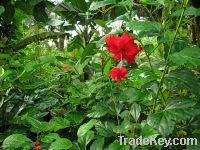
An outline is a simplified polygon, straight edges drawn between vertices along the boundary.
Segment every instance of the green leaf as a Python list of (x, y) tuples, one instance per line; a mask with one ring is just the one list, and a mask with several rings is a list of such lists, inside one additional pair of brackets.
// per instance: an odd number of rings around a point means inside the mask
[(2, 6), (0, 6), (0, 16), (5, 10), (6, 9)]
[(138, 119), (140, 115), (141, 109), (140, 105), (139, 105), (136, 103), (134, 103), (131, 108), (130, 113), (132, 116), (135, 122), (137, 122)]
[(175, 124), (175, 121), (178, 119), (184, 119), (184, 120), (196, 115), (197, 113), (195, 112), (197, 112), (196, 108), (192, 108), (196, 105), (197, 102), (189, 98), (184, 98), (174, 98), (169, 101), (166, 107), (163, 111), (149, 115), (147, 119), (147, 124), (156, 130), (163, 136), (167, 136), (173, 132)]
[(87, 133), (97, 122), (97, 120), (95, 119), (91, 119), (90, 121), (80, 126), (77, 133), (78, 137), (80, 137)]
[(70, 0), (65, 0), (65, 2), (69, 2), (73, 7), (83, 12), (84, 12), (88, 11), (88, 7), (86, 2), (82, 0), (72, 0), (74, 1)]
[(91, 118), (99, 118), (105, 115), (110, 112), (108, 108), (108, 106), (107, 108), (104, 104), (100, 103), (96, 103), (98, 104), (94, 106), (93, 105), (92, 110), (87, 116)]
[(6, 148), (11, 149), (15, 149), (20, 148), (27, 149), (31, 149), (34, 145), (33, 141), (26, 137), (25, 135), (21, 134), (13, 134), (9, 136), (3, 141), (3, 148), (8, 149)]
[(0, 78), (4, 73), (4, 71), (3, 67), (0, 66)]
[(42, 122), (36, 119), (29, 116), (28, 115), (27, 113), (26, 115), (22, 116), (22, 118), (21, 119), (26, 121), (32, 126), (34, 131), (36, 132), (40, 132), (48, 130), (48, 126), (49, 127), (47, 123), (46, 122)]
[(27, 63), (24, 68), (26, 72), (30, 72), (34, 70), (39, 67), (39, 64), (37, 62), (33, 61), (28, 63)]
[(193, 66), (195, 67), (200, 66), (200, 48), (196, 47), (192, 47), (194, 48), (186, 48), (179, 52), (175, 53), (174, 52), (171, 56), (170, 54), (170, 60), (178, 65), (186, 65)]
[(104, 1), (100, 1), (92, 2), (92, 3), (89, 9), (90, 10), (92, 10), (93, 11), (105, 6), (109, 5), (116, 4), (116, 0), (102, 0)]
[(142, 137), (144, 138), (157, 137), (159, 135), (158, 131), (157, 131), (147, 124), (146, 123), (142, 129)]
[(109, 73), (111, 65), (111, 59), (109, 59), (106, 64), (104, 68), (104, 73), (107, 77), (109, 74)]
[(158, 0), (158, 4), (159, 3), (163, 5), (165, 5), (165, 0)]
[(78, 143), (80, 144), (80, 148), (83, 149), (94, 139), (94, 132), (93, 131), (89, 131), (85, 134), (83, 135), (85, 136), (78, 137)]
[(104, 140), (104, 138), (102, 137), (98, 137), (92, 144), (90, 147), (90, 150), (103, 150)]
[(81, 62), (82, 62), (87, 58), (92, 56), (96, 53), (95, 48), (96, 50), (96, 43), (91, 42), (91, 43), (88, 44), (85, 49), (84, 52), (81, 57)]
[[(200, 16), (200, 8), (188, 7), (187, 7), (185, 11), (184, 16)], [(182, 8), (177, 10), (173, 13), (172, 12), (172, 16), (181, 16), (183, 9), (184, 8)]]
[(50, 146), (49, 150), (67, 150), (71, 148), (72, 146), (72, 142), (69, 140), (65, 138), (60, 138), (58, 139), (50, 145)]
[(1, 78), (4, 79), (13, 73), (12, 72), (11, 70), (7, 70), (3, 72), (2, 71)]
[(8, 54), (0, 54), (0, 59), (11, 59), (11, 56)]
[(196, 112), (195, 108), (193, 108), (196, 104), (197, 102), (190, 98), (188, 98), (182, 97), (184, 98), (179, 97), (177, 98), (173, 98), (169, 101), (167, 107), (166, 105), (165, 111), (172, 116), (174, 117), (172, 118), (181, 119), (187, 119), (196, 114)]
[(57, 130), (66, 128), (70, 126), (70, 122), (66, 119), (61, 117), (53, 117), (55, 118), (51, 119), (49, 123), (48, 123), (50, 128), (48, 129), (51, 131), (57, 131)]
[(100, 19), (97, 19), (93, 21), (95, 22), (95, 23), (100, 26), (104, 27), (106, 23), (105, 21)]
[(130, 29), (135, 30), (141, 31), (145, 31), (148, 32), (146, 31), (156, 32), (160, 32), (162, 28), (162, 25), (161, 24), (157, 22), (145, 21), (132, 21), (127, 23), (127, 27), (130, 27)]
[(120, 142), (117, 140), (114, 141), (114, 142), (109, 145), (108, 150), (129, 150), (130, 149), (129, 146), (121, 145), (120, 146)]
[(80, 124), (84, 119), (84, 113), (79, 111), (73, 111), (75, 112), (71, 112), (66, 115), (66, 118), (71, 122), (75, 124)]
[(75, 49), (80, 49), (82, 46), (82, 38), (81, 40), (80, 36), (75, 36), (75, 37), (69, 40), (67, 46), (67, 51), (70, 52), (71, 52)]
[(186, 88), (192, 92), (194, 94), (198, 96), (200, 96), (199, 90), (200, 84), (198, 79), (193, 72), (187, 69), (178, 69), (176, 70), (171, 72), (166, 78), (166, 79), (170, 79), (171, 81), (176, 83), (177, 87)]
[(75, 67), (75, 69), (80, 76), (83, 72), (83, 68), (82, 64), (77, 64)]
[(174, 129), (175, 123), (172, 119), (173, 119), (172, 116), (171, 117), (168, 113), (164, 112), (159, 112), (161, 113), (150, 114), (152, 115), (148, 116), (147, 121), (148, 125), (155, 129), (156, 130), (163, 136), (165, 137), (166, 136), (172, 133)]
[(59, 139), (59, 137), (60, 139), (59, 134), (55, 133), (50, 133), (41, 138), (41, 141), (45, 143), (52, 143), (55, 139)]
[(103, 123), (101, 122), (96, 123), (95, 128), (97, 130), (98, 134), (104, 137), (110, 137), (114, 135), (113, 128), (116, 126), (111, 122), (106, 121), (106, 122)]
[(28, 4), (33, 6), (41, 2), (42, 1), (44, 0), (35, 0), (27, 1), (25, 0)]
[(56, 57), (51, 55), (47, 55), (45, 56), (41, 56), (40, 59), (41, 63), (44, 64), (54, 63), (56, 61)]

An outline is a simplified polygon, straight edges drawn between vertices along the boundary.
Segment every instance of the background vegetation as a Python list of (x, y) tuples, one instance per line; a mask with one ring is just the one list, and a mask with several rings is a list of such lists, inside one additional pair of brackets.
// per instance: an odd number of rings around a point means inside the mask
[[(194, 1), (193, 6), (189, 0), (104, 0), (66, 0), (58, 3), (48, 0), (0, 0), (0, 138), (1, 148), (7, 150), (27, 150), (35, 148), (54, 150), (124, 150), (139, 149), (146, 150), (155, 149), (200, 150), (199, 145), (195, 146), (176, 145), (165, 148), (159, 145), (149, 146), (120, 146), (118, 135), (123, 135), (127, 137), (182, 137), (194, 137), (200, 140), (200, 123), (199, 110), (200, 85), (199, 81), (200, 49), (199, 15), (200, 16), (199, 2)], [(136, 63), (130, 65), (124, 64), (128, 71), (128, 79), (120, 83), (112, 80), (109, 76), (110, 69), (120, 64), (113, 61), (111, 54), (106, 51), (104, 38), (111, 34), (120, 35), (127, 32), (134, 37), (135, 41), (143, 46), (143, 51), (136, 57)]]

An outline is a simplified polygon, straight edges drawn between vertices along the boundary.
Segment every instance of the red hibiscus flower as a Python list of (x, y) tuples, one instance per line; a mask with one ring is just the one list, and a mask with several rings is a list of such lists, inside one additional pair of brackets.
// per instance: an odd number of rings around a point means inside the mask
[(121, 59), (125, 59), (129, 64), (135, 62), (135, 57), (142, 49), (142, 47), (137, 45), (134, 41), (133, 37), (128, 34), (129, 33), (124, 33), (121, 37), (115, 36), (117, 35), (110, 35), (107, 37), (105, 39), (106, 44), (109, 52), (111, 52), (114, 56), (114, 60), (117, 61)]
[(112, 79), (117, 80), (115, 81), (120, 82), (123, 80), (121, 79), (126, 79), (127, 77), (127, 72), (126, 68), (121, 67), (119, 68), (114, 68), (110, 71), (110, 75)]
[(34, 145), (33, 150), (41, 150), (40, 142), (37, 140), (35, 143), (35, 147)]

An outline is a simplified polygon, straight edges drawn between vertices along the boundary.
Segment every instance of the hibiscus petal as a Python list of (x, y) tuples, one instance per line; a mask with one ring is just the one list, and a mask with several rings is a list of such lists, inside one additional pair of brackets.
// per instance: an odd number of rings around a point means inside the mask
[(105, 38), (105, 42), (107, 46), (109, 52), (114, 53), (112, 54), (119, 53), (120, 50), (118, 46), (119, 44), (120, 37), (119, 37), (115, 35), (109, 35), (109, 36)]
[(114, 55), (114, 61), (117, 61), (121, 59), (122, 54), (121, 53), (117, 53), (115, 54)]
[(129, 33), (124, 33), (121, 37), (119, 41), (119, 45), (120, 49), (128, 49), (134, 45), (134, 41), (133, 37), (128, 34)]
[(128, 34), (129, 33), (124, 33), (121, 37), (119, 43), (119, 47), (122, 51), (122, 58), (126, 60), (128, 64), (135, 62), (135, 57), (142, 49), (142, 47), (137, 45), (134, 41), (133, 37)]
[(127, 72), (126, 68), (121, 67), (119, 68), (114, 68), (110, 71), (110, 75), (112, 79), (117, 80), (115, 81), (120, 82), (123, 80), (121, 79), (126, 79), (127, 77)]
[(135, 55), (124, 55), (123, 58), (124, 59), (126, 60), (128, 64), (134, 63), (135, 61)]

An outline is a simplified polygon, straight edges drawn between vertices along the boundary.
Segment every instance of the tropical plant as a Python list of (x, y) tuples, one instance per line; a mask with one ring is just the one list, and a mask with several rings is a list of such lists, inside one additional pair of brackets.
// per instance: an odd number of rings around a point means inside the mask
[(200, 127), (199, 106), (200, 90), (199, 73), (200, 59), (200, 42), (199, 21), (200, 13), (199, 2), (186, 0), (89, 0), (64, 0), (59, 2), (52, 0), (1, 0), (0, 5), (0, 136), (1, 148), (7, 150), (44, 150), (124, 150), (151, 149), (196, 150), (200, 149), (199, 145), (171, 145), (166, 148), (162, 145), (137, 145), (121, 144), (119, 136), (123, 136), (127, 138), (195, 138), (199, 141)]

